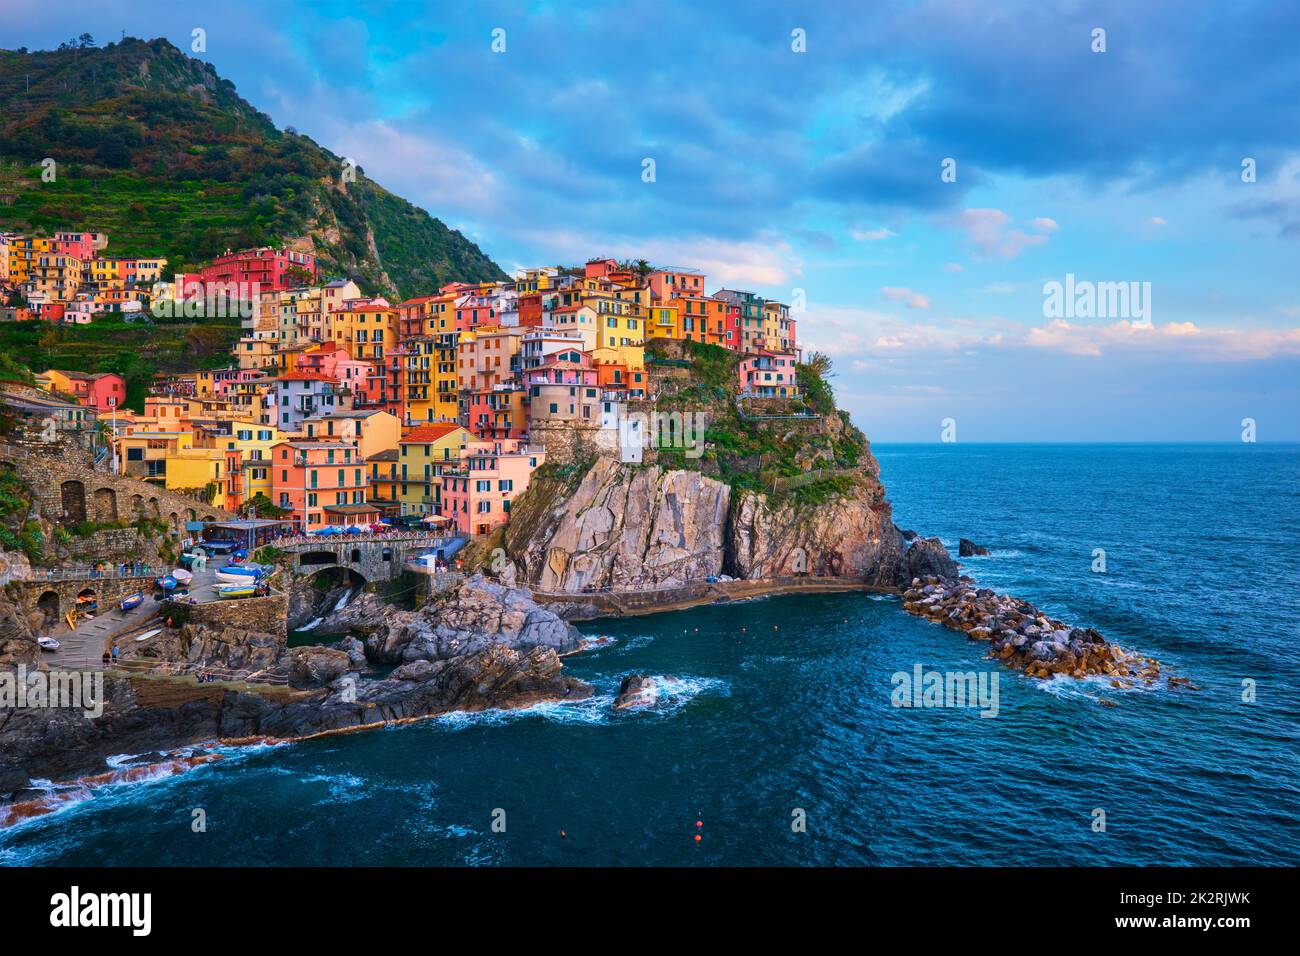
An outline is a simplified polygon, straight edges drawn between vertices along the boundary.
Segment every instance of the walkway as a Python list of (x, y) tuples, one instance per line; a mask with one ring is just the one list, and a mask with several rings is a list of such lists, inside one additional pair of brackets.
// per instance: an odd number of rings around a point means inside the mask
[[(154, 599), (152, 582), (159, 574), (155, 574), (148, 578), (141, 577), (141, 589), (145, 594), (145, 600), (137, 607), (125, 613), (116, 607), (108, 608), (93, 617), (82, 618), (75, 630), (67, 632), (66, 627), (51, 633), (60, 643), (58, 651), (44, 651), (42, 657), (50, 666), (65, 669), (102, 668), (102, 653), (114, 635), (139, 628), (159, 613), (160, 603)], [(223, 558), (210, 558), (205, 569), (194, 573), (189, 589), (192, 596), (201, 603), (217, 598), (211, 587), (216, 583), (215, 571), (229, 562)]]

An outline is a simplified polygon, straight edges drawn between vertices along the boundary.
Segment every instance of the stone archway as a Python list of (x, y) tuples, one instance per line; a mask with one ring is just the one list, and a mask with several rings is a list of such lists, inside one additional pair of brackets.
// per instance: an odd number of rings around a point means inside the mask
[(85, 491), (84, 483), (74, 479), (70, 479), (63, 482), (60, 487), (64, 523), (77, 524), (85, 521), (87, 517)]
[(177, 513), (174, 511), (169, 514), (168, 519), (173, 530), (176, 531), (181, 531), (181, 524), (180, 519)]
[(144, 514), (144, 498), (139, 494), (133, 494), (130, 499), (133, 513), (136, 517), (142, 517)]
[(61, 603), (58, 591), (50, 590), (41, 594), (36, 603), (36, 608), (42, 613), (44, 620), (44, 628), (49, 629), (57, 624), (61, 616)]
[(159, 519), (161, 518), (161, 513), (159, 503), (157, 497), (151, 497), (148, 502), (149, 508), (149, 513), (152, 518)]
[(117, 496), (113, 488), (97, 488), (93, 494), (95, 519), (102, 522), (117, 521), (118, 517)]

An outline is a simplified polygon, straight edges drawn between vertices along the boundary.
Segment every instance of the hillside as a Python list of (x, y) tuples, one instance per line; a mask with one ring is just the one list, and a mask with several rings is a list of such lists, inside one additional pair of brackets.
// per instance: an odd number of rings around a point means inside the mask
[(109, 313), (86, 325), (66, 325), (41, 322), (0, 323), (0, 377), (23, 380), (31, 369), (43, 370), (51, 368), (85, 372), (114, 372), (123, 376), (127, 387), (126, 407), (143, 412), (145, 393), (155, 373), (229, 366), (230, 348), (240, 333), (238, 317), (216, 317), (204, 319), (129, 319)]
[[(172, 271), (198, 266), (226, 249), (287, 243), (317, 252), (324, 274), (353, 277), (368, 291), (404, 297), (431, 290), (445, 281), (498, 279), (506, 276), (472, 241), (359, 173), (352, 184), (340, 185), (341, 158), (296, 132), (278, 130), (270, 118), (256, 110), (209, 64), (185, 55), (168, 41), (128, 39), (102, 48), (30, 52), (0, 51), (0, 230), (45, 232), (68, 228), (106, 232), (110, 236), (109, 255), (166, 255)], [(58, 162), (56, 182), (42, 182), (40, 161), (49, 156)]]

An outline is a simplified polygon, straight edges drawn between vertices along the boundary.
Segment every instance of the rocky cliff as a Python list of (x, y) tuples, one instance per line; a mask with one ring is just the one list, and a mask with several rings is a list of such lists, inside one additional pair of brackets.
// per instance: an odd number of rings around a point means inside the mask
[(910, 541), (894, 524), (869, 452), (857, 473), (840, 474), (833, 493), (815, 501), (733, 488), (700, 472), (621, 464), (610, 458), (598, 458), (575, 483), (539, 478), (517, 505), (505, 537), (505, 549), (519, 579), (540, 591), (577, 593), (587, 590), (629, 591), (675, 587), (722, 575), (754, 581), (802, 576), (850, 579), (873, 585), (902, 589), (919, 573), (956, 577), (956, 566), (938, 542)]

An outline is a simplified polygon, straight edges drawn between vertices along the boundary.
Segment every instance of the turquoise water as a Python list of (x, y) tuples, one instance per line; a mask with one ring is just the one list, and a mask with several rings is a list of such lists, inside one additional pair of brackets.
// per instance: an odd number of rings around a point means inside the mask
[[(166, 781), (106, 790), (77, 807), (0, 833), (0, 862), (10, 864), (1293, 864), (1300, 862), (1300, 598), (1300, 446), (956, 446), (876, 446), (899, 526), (938, 535), (954, 548), (960, 535), (993, 547), (993, 556), (964, 562), (981, 583), (1025, 597), (1062, 619), (1097, 627), (1115, 641), (1154, 656), (1200, 685), (1200, 691), (1118, 691), (1101, 682), (1038, 682), (1001, 670), (999, 716), (983, 720), (975, 709), (902, 709), (890, 707), (891, 674), (912, 669), (996, 670), (976, 642), (903, 613), (896, 600), (862, 595), (798, 596), (583, 626), (618, 643), (565, 661), (567, 668), (599, 688), (596, 700), (517, 713), (445, 718), (397, 729), (249, 751)], [(609, 706), (622, 674), (641, 671), (678, 678), (656, 708), (615, 714)], [(192, 809), (207, 811), (208, 832), (191, 833)], [(1256, 680), (1257, 702), (1241, 702), (1244, 678)], [(1096, 547), (1106, 550), (1107, 573), (1091, 572)], [(806, 814), (806, 833), (792, 832), (794, 809)], [(1106, 811), (1106, 832), (1091, 829), (1097, 808)], [(505, 833), (491, 829), (496, 808), (505, 810)]]

